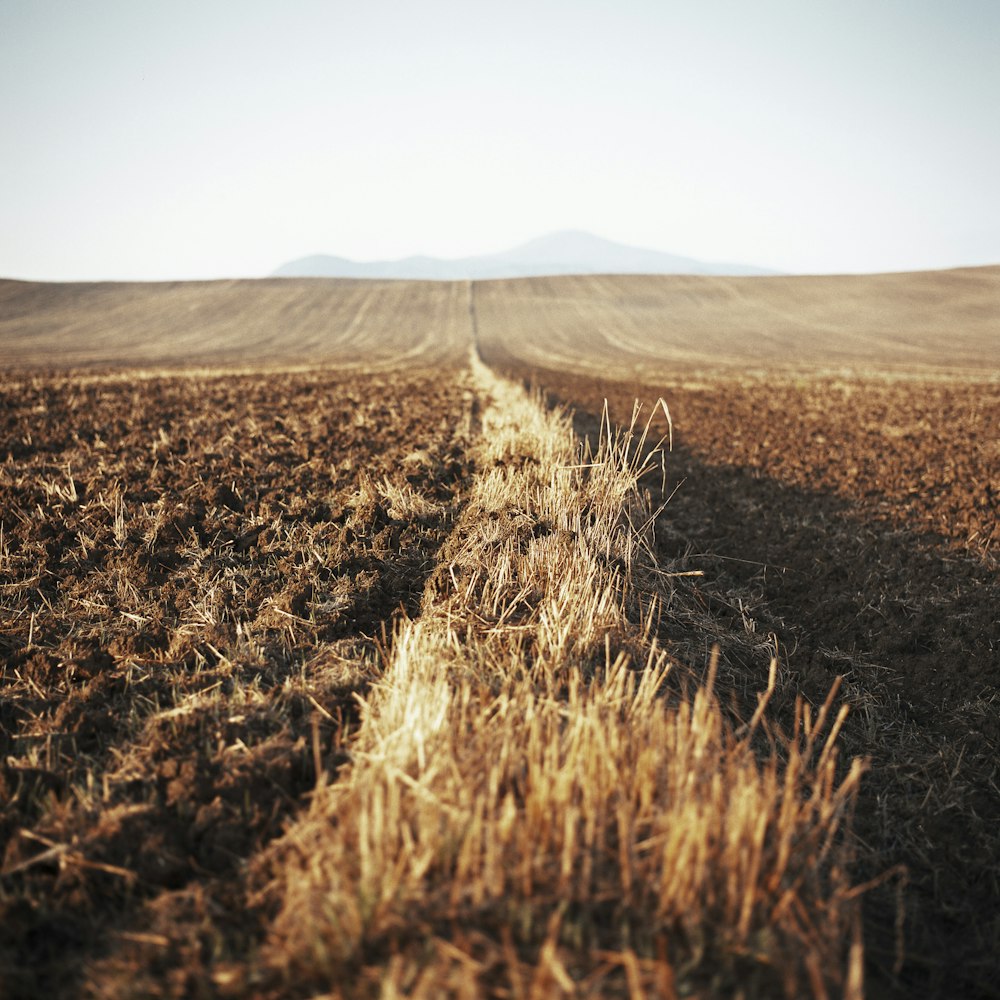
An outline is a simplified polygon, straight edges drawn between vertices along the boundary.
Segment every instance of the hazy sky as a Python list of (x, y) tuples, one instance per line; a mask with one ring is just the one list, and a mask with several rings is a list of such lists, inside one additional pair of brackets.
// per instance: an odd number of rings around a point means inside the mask
[(740, 261), (795, 272), (890, 270), (1000, 262), (1000, 2), (996, 0), (504, 0), (404, 0), (225, 0), (0, 0), (0, 276), (42, 279), (153, 279), (264, 275), (288, 259), (322, 251), (365, 260), (421, 253), (451, 257), (500, 250), (552, 230), (577, 227), (623, 242), (705, 259)]

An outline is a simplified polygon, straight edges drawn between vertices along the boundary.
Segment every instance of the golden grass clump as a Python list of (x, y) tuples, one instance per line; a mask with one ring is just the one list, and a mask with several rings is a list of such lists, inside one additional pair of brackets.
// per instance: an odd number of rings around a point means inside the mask
[(473, 366), (485, 398), (477, 478), (436, 573), (427, 584), (421, 618), (399, 625), (382, 677), (365, 699), (349, 762), (332, 785), (318, 785), (310, 808), (293, 824), (258, 873), (273, 919), (263, 954), (264, 966), (291, 992), (330, 991), (336, 996), (861, 996), (863, 987), (858, 892), (850, 883), (851, 846), (846, 834), (863, 765), (838, 766), (836, 741), (845, 710), (833, 717), (833, 693), (817, 714), (800, 704), (791, 734), (777, 735), (763, 718), (770, 686), (753, 717), (737, 728), (719, 706), (714, 659), (706, 680), (689, 699), (668, 695), (666, 680), (675, 666), (657, 647), (657, 594), (636, 595), (632, 570), (644, 560), (637, 482), (646, 467), (629, 439), (607, 434), (595, 456), (581, 455), (565, 413), (551, 413), (517, 387)]

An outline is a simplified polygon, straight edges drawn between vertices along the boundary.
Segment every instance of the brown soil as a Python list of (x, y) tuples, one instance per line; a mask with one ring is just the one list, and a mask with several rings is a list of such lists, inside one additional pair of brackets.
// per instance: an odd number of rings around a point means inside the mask
[[(628, 422), (637, 395), (650, 407), (663, 396), (674, 421), (675, 447), (667, 462), (667, 505), (658, 525), (660, 555), (675, 571), (705, 574), (677, 581), (716, 621), (778, 640), (785, 684), (820, 700), (838, 674), (856, 708), (846, 734), (847, 752), (871, 758), (857, 822), (868, 877), (905, 864), (905, 965), (896, 977), (897, 880), (868, 897), (865, 932), (873, 995), (996, 996), (1000, 961), (994, 944), (1000, 939), (1000, 776), (1000, 616), (1000, 547), (1000, 385), (993, 381), (871, 377), (669, 378), (640, 385), (521, 368), (519, 372), (578, 409), (578, 429), (592, 435), (605, 398), (614, 420)], [(706, 641), (676, 627), (679, 647)]]
[[(616, 420), (628, 422), (634, 397), (668, 400), (676, 436), (657, 533), (660, 559), (678, 577), (668, 633), (677, 657), (704, 664), (713, 641), (742, 634), (723, 651), (749, 696), (762, 689), (775, 635), (782, 660), (776, 711), (798, 691), (820, 701), (838, 674), (854, 710), (844, 734), (847, 754), (871, 757), (857, 824), (865, 879), (906, 865), (906, 886), (895, 876), (865, 896), (870, 996), (1000, 997), (1000, 776), (998, 521), (1000, 394), (996, 321), (1000, 268), (933, 274), (820, 279), (572, 278), (480, 283), (270, 281), (135, 285), (0, 285), (0, 600), (0, 996), (254, 995), (254, 958), (267, 922), (246, 880), (247, 862), (309, 805), (311, 790), (346, 759), (345, 740), (399, 610), (414, 614), (465, 496), (476, 410), (459, 363), (475, 337), (494, 362), (577, 405), (579, 432), (593, 435), (605, 396)], [(65, 365), (131, 368), (108, 376), (44, 372)], [(229, 366), (228, 374), (156, 374), (164, 366)], [(898, 971), (895, 926), (901, 897), (906, 955)], [(272, 374), (240, 373), (239, 368), (280, 365)], [(849, 375), (869, 367), (897, 375)], [(314, 367), (335, 360), (340, 374)]]
[(311, 788), (343, 760), (341, 745), (396, 612), (416, 613), (438, 547), (449, 532), (470, 473), (463, 434), (471, 419), (470, 396), (459, 373), (355, 376), (318, 373), (295, 375), (154, 378), (144, 381), (63, 376), (8, 379), (0, 393), (0, 656), (0, 996), (54, 995), (226, 992), (231, 961), (245, 958), (261, 932), (244, 884), (245, 861), (281, 831), (286, 818), (307, 804)]

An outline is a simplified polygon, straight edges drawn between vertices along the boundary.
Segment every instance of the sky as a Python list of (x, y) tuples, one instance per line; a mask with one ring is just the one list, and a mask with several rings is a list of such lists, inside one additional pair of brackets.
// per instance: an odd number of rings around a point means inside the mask
[(44, 280), (152, 280), (264, 276), (289, 259), (322, 252), (368, 261), (422, 253), (446, 258), (499, 251), (552, 231), (579, 228), (616, 241), (706, 260), (735, 261), (792, 273), (889, 271), (1000, 263), (1000, 3), (995, 0), (562, 0), (240, 0), (0, 0), (0, 276)]

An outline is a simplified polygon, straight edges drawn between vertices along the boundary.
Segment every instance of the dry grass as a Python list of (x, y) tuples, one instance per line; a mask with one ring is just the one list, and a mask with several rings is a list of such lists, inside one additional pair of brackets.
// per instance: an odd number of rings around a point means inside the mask
[[(843, 758), (873, 745), (854, 736), (894, 719), (849, 681), (826, 697), (833, 669), (806, 688), (776, 657), (779, 626), (750, 590), (716, 588), (699, 576), (709, 562), (658, 563), (673, 519), (651, 508), (645, 488), (660, 480), (655, 442), (603, 426), (596, 452), (582, 450), (569, 416), (494, 375), (473, 357), (471, 383), (464, 375), (367, 381), (360, 397), (318, 372), (169, 381), (136, 374), (24, 380), (11, 394), (10, 455), (0, 477), (9, 516), (0, 521), (2, 645), (18, 662), (4, 677), (4, 849), (1, 958), (30, 952), (39, 968), (60, 950), (60, 926), (79, 936), (59, 980), (93, 995), (588, 996), (862, 996), (862, 903), (896, 858), (851, 834), (873, 826), (854, 806), (874, 798), (862, 763)], [(996, 346), (981, 307), (996, 293), (996, 268), (929, 276), (759, 281), (601, 278), (466, 285), (259, 282), (251, 285), (0, 287), (9, 363), (260, 364), (429, 365), (461, 358), (478, 331), (488, 356), (625, 374), (666, 361), (747, 363), (749, 342), (761, 364), (933, 366), (994, 364)], [(943, 748), (935, 781), (900, 772), (908, 812), (881, 802), (880, 831), (903, 821), (911, 839), (930, 815), (952, 810), (963, 757)], [(887, 932), (866, 935), (884, 970), (896, 961), (892, 891), (875, 900)], [(46, 979), (21, 958), (8, 983), (37, 985)], [(902, 749), (882, 771), (903, 769), (910, 730), (887, 733)], [(965, 333), (944, 344), (938, 332), (958, 319)], [(245, 399), (278, 379), (288, 393)], [(861, 706), (845, 723), (840, 690)], [(122, 404), (92, 422), (109, 394)]]
[(260, 866), (261, 902), (274, 916), (260, 971), (282, 993), (346, 996), (860, 996), (863, 989), (858, 890), (850, 882), (852, 851), (848, 830), (863, 765), (839, 766), (835, 742), (847, 709), (833, 710), (834, 691), (817, 714), (800, 703), (787, 736), (767, 725), (765, 707), (776, 677), (742, 725), (719, 706), (715, 660), (691, 697), (678, 697), (671, 676), (681, 671), (658, 648), (660, 594), (638, 588), (656, 577), (640, 529), (645, 522), (636, 482), (647, 466), (630, 437), (606, 435), (597, 453), (583, 462), (568, 420), (476, 364), (474, 370), (485, 398), (477, 478), (436, 573), (427, 583), (421, 617), (400, 625), (381, 678), (364, 702), (362, 722), (337, 781), (317, 788), (312, 803)]
[(610, 398), (616, 419), (627, 421), (635, 399), (668, 395), (680, 441), (668, 465), (668, 491), (676, 491), (656, 527), (659, 558), (699, 576), (671, 578), (675, 593), (667, 607), (670, 653), (691, 661), (714, 639), (724, 648), (719, 676), (738, 690), (751, 690), (769, 656), (780, 655), (777, 692), (770, 705), (771, 718), (790, 718), (794, 694), (821, 704), (835, 674), (845, 676), (841, 690), (853, 709), (839, 738), (843, 753), (873, 760), (861, 789), (855, 831), (861, 846), (855, 871), (865, 879), (900, 872), (866, 897), (864, 928), (869, 988), (875, 996), (996, 997), (1000, 836), (1000, 794), (997, 783), (997, 681), (996, 463), (990, 461), (998, 403), (995, 383), (979, 378), (741, 378), (721, 376), (696, 387), (665, 379), (643, 386), (537, 370), (531, 374), (549, 390), (590, 412), (577, 413), (577, 431), (596, 437), (601, 401)]

